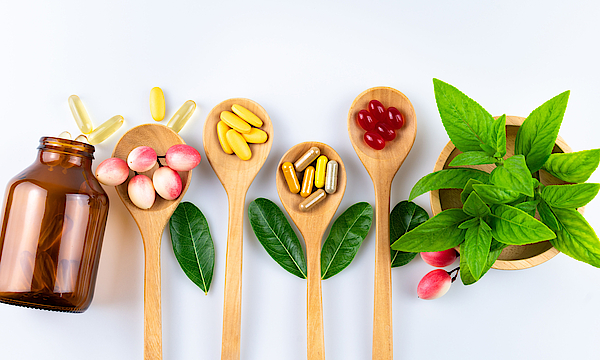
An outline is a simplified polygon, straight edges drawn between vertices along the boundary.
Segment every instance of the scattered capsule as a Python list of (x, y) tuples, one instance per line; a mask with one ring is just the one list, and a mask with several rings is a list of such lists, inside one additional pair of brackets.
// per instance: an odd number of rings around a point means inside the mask
[(83, 103), (77, 95), (71, 95), (68, 99), (69, 106), (79, 129), (85, 134), (89, 134), (93, 129), (93, 125), (91, 120), (83, 104)]
[(68, 140), (72, 140), (72, 138), (71, 134), (67, 131), (65, 131), (61, 132), (58, 136), (60, 138), (66, 139)]
[(123, 124), (124, 120), (121, 115), (116, 115), (111, 118), (96, 128), (88, 135), (88, 139), (90, 144), (95, 145), (101, 143), (118, 130)]
[(292, 193), (296, 194), (300, 191), (300, 187), (296, 172), (292, 163), (290, 162), (284, 162), (282, 165), (282, 170), (287, 183), (289, 188)]
[(301, 203), (300, 203), (299, 207), (301, 211), (307, 211), (314, 207), (315, 205), (324, 199), (325, 199), (326, 195), (325, 191), (323, 189), (319, 189), (312, 194)]
[(226, 139), (228, 143), (233, 151), (240, 159), (245, 161), (250, 159), (252, 154), (250, 149), (247, 143), (244, 139), (242, 135), (232, 128), (231, 130), (227, 131), (226, 135)]
[(314, 184), (315, 182), (315, 187), (319, 188), (323, 188), (325, 184), (326, 172), (326, 168), (328, 160), (328, 158), (324, 155), (322, 155), (317, 159), (315, 173), (315, 177)]
[(84, 143), (89, 144), (89, 143), (88, 139), (86, 135), (84, 135), (82, 134), (78, 136), (73, 140)]
[(237, 104), (233, 104), (231, 108), (234, 113), (242, 119), (244, 120), (253, 126), (257, 127), (261, 127), (263, 124), (262, 120), (260, 118), (250, 111), (242, 106)]
[(324, 189), (328, 194), (332, 194), (336, 192), (337, 188), (338, 165), (337, 161), (332, 160), (327, 163), (325, 186)]
[(220, 144), (224, 152), (228, 154), (233, 154), (233, 151), (226, 138), (226, 133), (231, 129), (225, 122), (221, 121), (220, 120), (217, 124), (217, 133), (219, 141)]
[(243, 120), (235, 114), (229, 111), (222, 111), (220, 114), (220, 119), (233, 129), (241, 133), (246, 134), (251, 132), (251, 128), (250, 124)]
[(315, 168), (312, 166), (310, 166), (305, 169), (302, 184), (300, 195), (305, 198), (309, 196), (311, 193), (314, 182)]
[(312, 147), (297, 160), (294, 164), (296, 171), (301, 172), (320, 155), (320, 150), (319, 148), (315, 146), (316, 147)]
[(175, 132), (178, 133), (183, 127), (192, 115), (194, 112), (196, 107), (196, 103), (192, 100), (188, 100), (181, 106), (169, 121), (167, 126)]
[(160, 121), (164, 119), (165, 113), (165, 101), (163, 92), (160, 87), (155, 87), (151, 89), (150, 96), (150, 109), (152, 118), (156, 121)]
[(242, 135), (246, 141), (246, 142), (251, 143), (264, 143), (267, 141), (268, 137), (267, 133), (265, 131), (255, 128), (251, 128), (250, 132), (246, 134), (242, 133)]

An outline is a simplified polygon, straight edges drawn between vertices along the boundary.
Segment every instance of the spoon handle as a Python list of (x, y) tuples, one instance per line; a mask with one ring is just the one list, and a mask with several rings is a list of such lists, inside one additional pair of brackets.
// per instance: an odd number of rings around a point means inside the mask
[(144, 229), (140, 228), (141, 233), (144, 241), (145, 265), (144, 284), (144, 360), (162, 360), (162, 326), (161, 303), (161, 267), (160, 250), (163, 228), (159, 229), (155, 229), (151, 227)]
[(305, 239), (307, 251), (308, 264), (307, 265), (307, 356), (308, 360), (325, 360), (324, 343), (323, 316), (321, 281), (321, 243), (322, 235), (314, 234), (309, 234), (310, 237), (318, 237), (318, 239)]

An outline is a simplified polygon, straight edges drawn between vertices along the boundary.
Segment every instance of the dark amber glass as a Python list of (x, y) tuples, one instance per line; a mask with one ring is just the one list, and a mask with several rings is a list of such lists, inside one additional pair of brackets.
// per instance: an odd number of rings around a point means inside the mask
[(9, 182), (5, 194), (2, 228), (0, 235), (0, 302), (16, 305), (55, 311), (82, 312), (88, 308), (92, 300), (100, 253), (109, 206), (108, 197), (91, 171), (94, 147), (80, 142), (50, 137), (41, 137), (37, 160)]

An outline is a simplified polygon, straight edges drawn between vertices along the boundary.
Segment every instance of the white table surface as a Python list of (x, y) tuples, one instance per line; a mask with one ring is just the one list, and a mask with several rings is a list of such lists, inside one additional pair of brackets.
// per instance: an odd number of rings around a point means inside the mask
[[(600, 4), (590, 1), (453, 1), (292, 2), (112, 1), (94, 2), (72, 1), (4, 1), (0, 9), (0, 98), (4, 132), (1, 150), (4, 155), (0, 180), (3, 184), (34, 160), (39, 137), (77, 129), (66, 103), (70, 94), (80, 95), (96, 125), (116, 114), (124, 115), (126, 123), (116, 135), (97, 147), (96, 159), (108, 158), (118, 138), (131, 127), (152, 121), (148, 105), (149, 90), (158, 85), (165, 91), (168, 118), (186, 100), (193, 99), (199, 107), (180, 135), (204, 155), (201, 138), (204, 121), (212, 106), (227, 98), (244, 97), (257, 101), (269, 112), (276, 133), (270, 156), (248, 192), (246, 205), (259, 196), (280, 203), (275, 186), (276, 164), (287, 149), (300, 142), (314, 140), (329, 144), (343, 157), (348, 173), (347, 191), (338, 212), (359, 201), (375, 202), (371, 181), (352, 148), (346, 130), (347, 112), (354, 98), (368, 88), (382, 85), (396, 88), (408, 95), (417, 112), (418, 132), (414, 148), (393, 182), (392, 205), (406, 198), (414, 182), (432, 170), (436, 158), (448, 139), (437, 113), (432, 84), (434, 76), (458, 87), (495, 115), (525, 115), (563, 90), (571, 89), (571, 98), (560, 133), (575, 151), (600, 147), (598, 114), (600, 72), (599, 67)], [(446, 296), (431, 302), (416, 297), (416, 284), (431, 268), (419, 259), (393, 272), (394, 355), (396, 359), (596, 359), (600, 334), (600, 270), (560, 254), (545, 264), (523, 271), (491, 271), (478, 283), (467, 288), (457, 281)], [(0, 305), (0, 359), (141, 359), (143, 350), (143, 250), (138, 228), (112, 188), (107, 188), (111, 203), (94, 298), (88, 312), (75, 315)], [(168, 231), (163, 235), (162, 294), (164, 359), (220, 359), (227, 220), (227, 196), (207, 161), (203, 159), (184, 198), (200, 207), (208, 219), (216, 250), (216, 265), (210, 293), (206, 296), (183, 274), (172, 252)], [(241, 357), (245, 359), (306, 359), (305, 282), (279, 268), (256, 240), (245, 217)], [(371, 359), (375, 230), (371, 230), (353, 262), (345, 271), (323, 283), (326, 359)], [(600, 232), (600, 199), (587, 206), (586, 218)], [(428, 196), (421, 196), (415, 201), (430, 211)], [(589, 181), (600, 182), (599, 171)]]

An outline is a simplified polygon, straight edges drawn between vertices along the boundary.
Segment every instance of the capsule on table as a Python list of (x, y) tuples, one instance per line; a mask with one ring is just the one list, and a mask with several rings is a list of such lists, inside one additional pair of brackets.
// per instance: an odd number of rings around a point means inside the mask
[(61, 132), (58, 136), (60, 138), (71, 140), (72, 140), (72, 138), (71, 134), (67, 131), (65, 131)]
[(227, 132), (231, 129), (227, 124), (220, 120), (217, 124), (217, 133), (219, 142), (224, 152), (228, 154), (233, 154), (233, 151), (227, 140), (226, 135)]
[(247, 134), (252, 130), (250, 124), (243, 120), (235, 114), (229, 111), (222, 111), (220, 114), (220, 119), (233, 129), (241, 133)]
[(89, 142), (86, 135), (80, 134), (82, 135), (77, 136), (74, 140), (79, 142), (83, 142), (84, 143), (89, 144)]
[(242, 106), (238, 104), (234, 104), (231, 108), (234, 113), (242, 119), (247, 122), (253, 126), (257, 127), (261, 127), (263, 124), (262, 120), (260, 118), (250, 111)]
[(290, 162), (284, 162), (282, 165), (282, 171), (284, 175), (286, 181), (289, 188), (292, 193), (296, 194), (300, 191), (300, 187), (296, 172), (295, 171), (293, 164)]
[(121, 115), (116, 115), (106, 121), (91, 132), (87, 137), (90, 144), (95, 145), (101, 143), (114, 133), (123, 125), (124, 119)]
[(302, 184), (300, 195), (305, 198), (309, 196), (311, 193), (314, 182), (315, 168), (312, 166), (310, 166), (305, 169)]
[(192, 100), (188, 100), (181, 106), (169, 121), (167, 126), (175, 132), (178, 133), (183, 127), (192, 115), (194, 112), (196, 107), (196, 103)]
[(307, 198), (301, 203), (300, 203), (299, 207), (301, 211), (307, 211), (309, 210), (324, 199), (325, 199), (326, 195), (325, 191), (323, 189), (319, 189)]
[(327, 163), (325, 186), (325, 191), (329, 194), (335, 193), (337, 189), (338, 165), (337, 161), (332, 160)]
[(294, 164), (296, 171), (301, 172), (320, 155), (320, 150), (319, 148), (315, 146), (316, 147), (312, 147), (299, 158)]
[(328, 158), (324, 155), (320, 155), (322, 156), (319, 156), (316, 163), (315, 176), (315, 187), (319, 188), (323, 188), (325, 184), (326, 174), (326, 167), (328, 162)]
[(233, 129), (227, 131), (226, 136), (227, 141), (231, 147), (233, 151), (240, 159), (245, 161), (250, 159), (252, 154), (250, 149), (248, 145), (244, 139), (242, 135), (235, 130)]
[(150, 96), (150, 109), (152, 118), (156, 121), (160, 121), (164, 119), (165, 113), (165, 101), (163, 92), (160, 87), (155, 87), (151, 89)]
[(68, 100), (69, 106), (77, 125), (81, 132), (85, 134), (89, 134), (93, 129), (93, 125), (91, 120), (83, 104), (83, 103), (77, 95), (71, 95)]
[(255, 128), (251, 128), (250, 132), (246, 134), (242, 133), (242, 135), (247, 142), (250, 143), (264, 143), (267, 141), (268, 137), (267, 133), (265, 131)]

